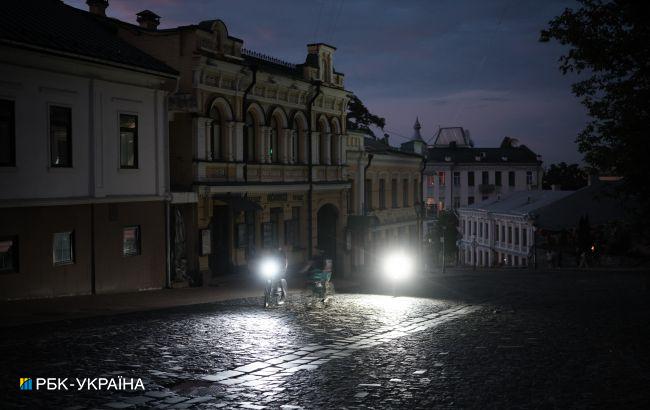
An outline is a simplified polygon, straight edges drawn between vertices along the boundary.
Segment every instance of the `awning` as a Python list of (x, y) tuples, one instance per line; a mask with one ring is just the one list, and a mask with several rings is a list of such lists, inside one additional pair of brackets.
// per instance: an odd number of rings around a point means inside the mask
[(233, 211), (261, 211), (262, 207), (258, 203), (248, 199), (244, 197), (234, 196), (214, 196), (213, 199), (223, 202), (227, 205), (231, 207)]
[(347, 225), (349, 230), (358, 231), (362, 231), (367, 230), (379, 223), (379, 219), (375, 216), (350, 215), (347, 220)]

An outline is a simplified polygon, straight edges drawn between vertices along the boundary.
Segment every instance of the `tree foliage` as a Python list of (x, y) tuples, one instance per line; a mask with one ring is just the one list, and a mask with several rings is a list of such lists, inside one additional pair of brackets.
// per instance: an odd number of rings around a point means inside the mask
[(385, 126), (385, 118), (372, 114), (358, 97), (354, 95), (352, 95), (348, 104), (348, 111), (347, 116), (348, 124), (348, 128), (365, 131), (373, 135), (375, 135), (370, 128), (370, 126), (375, 126), (383, 130)]
[(587, 185), (587, 173), (576, 164), (568, 164), (564, 162), (560, 162), (559, 164), (552, 164), (544, 174), (543, 179), (543, 189), (550, 189), (552, 185), (556, 185), (565, 190), (577, 190)]
[(554, 40), (569, 47), (568, 52), (559, 59), (561, 73), (576, 73), (585, 76), (571, 87), (573, 92), (587, 109), (591, 120), (577, 138), (579, 151), (583, 153), (588, 164), (599, 171), (623, 177), (622, 192), (639, 205), (639, 209), (650, 209), (650, 184), (646, 183), (650, 171), (650, 146), (647, 129), (650, 119), (650, 27), (647, 0), (579, 0), (580, 8), (567, 10), (549, 22), (549, 26), (541, 32), (540, 41)]

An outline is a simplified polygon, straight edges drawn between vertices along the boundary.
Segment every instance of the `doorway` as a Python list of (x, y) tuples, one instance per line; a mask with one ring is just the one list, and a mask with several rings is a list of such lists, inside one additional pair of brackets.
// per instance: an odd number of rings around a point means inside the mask
[(213, 212), (213, 217), (211, 223), (212, 249), (211, 256), (209, 260), (210, 264), (210, 269), (213, 276), (231, 273), (232, 269), (230, 258), (230, 249), (232, 248), (231, 239), (232, 236), (230, 231), (231, 223), (231, 219), (230, 210), (228, 206), (215, 206)]
[(322, 250), (326, 258), (332, 259), (334, 265), (334, 269), (336, 272), (338, 266), (337, 259), (337, 238), (338, 212), (337, 208), (331, 204), (326, 204), (319, 209), (317, 215), (317, 248)]

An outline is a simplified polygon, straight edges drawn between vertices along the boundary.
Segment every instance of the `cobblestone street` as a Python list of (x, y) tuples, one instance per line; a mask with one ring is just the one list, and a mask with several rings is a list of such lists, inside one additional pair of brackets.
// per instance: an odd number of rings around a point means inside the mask
[[(288, 304), (264, 311), (260, 297), (147, 312), (5, 329), (1, 344), (3, 356), (2, 390), (9, 406), (29, 408), (332, 408), (421, 408), (444, 407), (481, 408), (532, 407), (647, 407), (650, 401), (647, 387), (650, 383), (650, 315), (648, 277), (646, 273), (566, 272), (534, 273), (526, 271), (468, 272), (424, 278), (401, 291), (414, 297), (340, 293), (327, 309), (308, 308), (304, 297), (293, 294)], [(145, 391), (18, 391), (18, 377), (119, 377), (143, 379)]]

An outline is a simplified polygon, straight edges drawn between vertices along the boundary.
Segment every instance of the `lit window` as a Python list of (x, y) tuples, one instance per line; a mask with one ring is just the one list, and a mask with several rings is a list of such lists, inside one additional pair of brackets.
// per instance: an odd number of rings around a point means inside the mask
[(73, 234), (72, 230), (67, 232), (55, 233), (53, 239), (53, 261), (54, 265), (70, 264), (74, 263), (74, 251)]
[(123, 230), (123, 256), (135, 256), (141, 254), (140, 233), (140, 226), (132, 226), (130, 227), (125, 227)]

